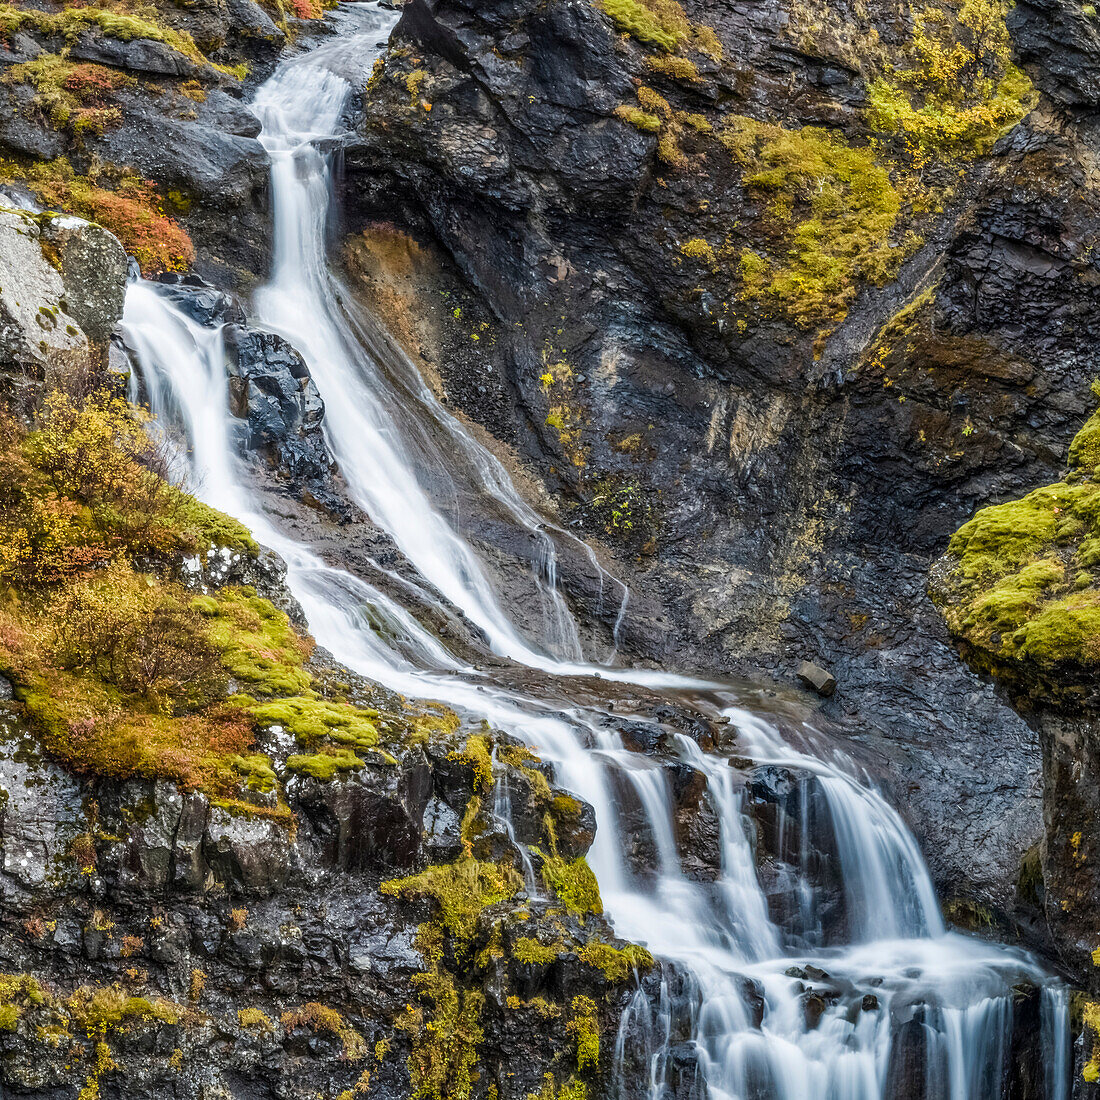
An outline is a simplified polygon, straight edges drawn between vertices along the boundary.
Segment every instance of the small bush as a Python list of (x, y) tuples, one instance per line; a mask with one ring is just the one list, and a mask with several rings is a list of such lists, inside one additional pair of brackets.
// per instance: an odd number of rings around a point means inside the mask
[(190, 266), (195, 256), (194, 247), (189, 237), (179, 224), (164, 213), (163, 204), (152, 182), (125, 170), (110, 176), (105, 172), (94, 178), (75, 173), (68, 161), (61, 159), (37, 164), (20, 173), (8, 172), (9, 177), (17, 177), (32, 190), (43, 204), (97, 222), (114, 233), (148, 276), (164, 271), (181, 270)]

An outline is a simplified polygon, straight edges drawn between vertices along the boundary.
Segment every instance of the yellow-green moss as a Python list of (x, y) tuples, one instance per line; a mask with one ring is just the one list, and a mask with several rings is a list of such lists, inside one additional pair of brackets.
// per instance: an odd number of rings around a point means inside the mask
[(868, 122), (873, 130), (902, 138), (910, 147), (955, 156), (972, 156), (988, 152), (999, 135), (1019, 122), (1037, 102), (1037, 96), (1027, 76), (1011, 62), (1011, 46), (1005, 20), (1009, 4), (1006, 0), (964, 0), (958, 7), (929, 4), (913, 10), (913, 35), (906, 49), (910, 67), (899, 66), (893, 74), (872, 81), (868, 89)]
[(550, 887), (567, 910), (579, 915), (590, 913), (599, 914), (603, 912), (598, 883), (586, 860), (582, 857), (570, 861), (556, 855), (544, 853), (536, 847), (536, 851), (542, 861), (541, 874), (546, 885)]
[(443, 924), (450, 933), (462, 940), (469, 940), (473, 935), (478, 917), (488, 907), (513, 897), (523, 882), (512, 868), (468, 858), (451, 864), (435, 865), (416, 875), (384, 882), (381, 888), (383, 893), (399, 896), (432, 898), (438, 906)]
[(595, 941), (587, 944), (577, 952), (580, 958), (586, 965), (602, 972), (609, 981), (621, 982), (633, 977), (636, 972), (646, 972), (654, 966), (655, 961), (651, 953), (639, 945), (631, 944), (621, 949)]
[(621, 105), (614, 110), (615, 116), (624, 122), (643, 132), (655, 133), (661, 129), (661, 120), (657, 115), (644, 111), (637, 107), (626, 105)]
[(355, 770), (364, 766), (364, 761), (358, 757), (350, 749), (342, 749), (313, 754), (293, 754), (287, 758), (287, 767), (292, 771), (323, 781), (332, 780), (338, 772)]
[(717, 262), (714, 249), (708, 242), (701, 238), (694, 238), (680, 244), (680, 253), (689, 258), (713, 267)]
[(636, 0), (600, 0), (600, 6), (612, 19), (620, 31), (645, 44), (654, 46), (668, 52), (674, 51), (687, 36), (690, 29), (687, 18), (678, 4), (661, 5), (640, 3)]
[(262, 1010), (254, 1007), (248, 1007), (237, 1011), (238, 1024), (243, 1028), (254, 1029), (269, 1032), (273, 1031), (273, 1023)]
[(104, 7), (69, 7), (53, 13), (31, 8), (18, 8), (10, 4), (0, 4), (0, 30), (5, 36), (22, 29), (33, 29), (47, 35), (58, 35), (73, 43), (86, 29), (97, 29), (105, 35), (126, 42), (136, 39), (148, 39), (163, 43), (199, 64), (205, 63), (205, 59), (188, 33), (177, 31), (167, 26), (133, 14), (114, 11)]
[(952, 632), (969, 647), (968, 654), (985, 670), (1027, 681), (1038, 677), (1045, 693), (1072, 696), (1078, 689), (1079, 676), (1055, 674), (1057, 668), (1073, 667), (1083, 672), (1100, 667), (1100, 485), (1091, 478), (1100, 426), (1095, 414), (1074, 440), (1069, 453), (1072, 470), (1065, 481), (1042, 487), (1020, 499), (982, 509), (951, 538), (946, 575), (932, 592)]
[(472, 1089), (479, 1048), (484, 1036), (481, 1019), (486, 997), (482, 989), (461, 989), (443, 964), (442, 931), (434, 924), (420, 926), (416, 943), (427, 964), (426, 970), (413, 978), (420, 1004), (407, 1006), (405, 1013), (396, 1021), (396, 1026), (410, 1035), (412, 1047), (408, 1061), (413, 1100), (468, 1100)]
[(556, 1081), (553, 1074), (548, 1072), (544, 1076), (543, 1086), (538, 1093), (528, 1093), (526, 1100), (588, 1100), (588, 1090), (586, 1084), (572, 1078), (560, 1083)]
[(554, 961), (560, 953), (560, 944), (549, 946), (541, 944), (538, 940), (528, 937), (524, 937), (517, 940), (513, 949), (513, 956), (519, 963), (534, 965), (548, 965)]
[(670, 56), (652, 55), (646, 58), (647, 67), (661, 75), (671, 79), (695, 83), (700, 81), (699, 71), (690, 59), (679, 56)]
[(268, 727), (279, 725), (292, 734), (302, 747), (311, 747), (328, 740), (348, 749), (366, 750), (377, 746), (379, 737), (374, 721), (361, 709), (344, 703), (335, 703), (313, 696), (295, 696), (253, 705), (250, 709), (258, 724)]
[(451, 753), (451, 757), (464, 762), (472, 768), (474, 773), (474, 791), (487, 792), (494, 785), (489, 737), (483, 734), (469, 736), (463, 751)]
[(871, 149), (849, 144), (841, 134), (815, 126), (793, 130), (741, 116), (728, 116), (719, 137), (742, 170), (743, 185), (765, 199), (768, 226), (775, 242), (764, 255), (747, 249), (740, 255), (741, 299), (759, 303), (765, 310), (783, 315), (803, 329), (842, 321), (862, 285), (881, 285), (894, 275), (907, 253), (893, 237), (902, 202), (885, 168), (877, 163)]
[(594, 1069), (598, 1066), (600, 1045), (598, 1007), (592, 999), (584, 995), (578, 995), (573, 998), (571, 1004), (572, 1013), (566, 1028), (574, 1040), (576, 1047), (576, 1060), (578, 1070)]
[[(254, 589), (247, 587), (222, 589), (217, 595), (217, 614), (207, 614), (213, 640), (221, 652), (224, 665), (237, 680), (259, 694), (297, 696), (309, 689), (313, 679), (302, 666), (311, 649), (290, 624), (288, 616), (266, 599), (257, 595)], [(288, 715), (293, 712), (293, 707), (287, 707)]]

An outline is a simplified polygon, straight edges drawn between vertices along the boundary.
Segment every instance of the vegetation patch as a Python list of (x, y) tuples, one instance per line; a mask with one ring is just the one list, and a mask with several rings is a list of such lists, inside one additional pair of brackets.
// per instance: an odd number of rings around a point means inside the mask
[(689, 48), (719, 61), (722, 57), (722, 47), (713, 29), (708, 26), (692, 23), (681, 5), (675, 0), (599, 0), (600, 7), (612, 20), (620, 31), (646, 46), (670, 54)]
[(111, 104), (112, 95), (120, 89), (136, 86), (138, 80), (122, 71), (91, 63), (72, 63), (67, 60), (67, 50), (59, 54), (45, 52), (30, 61), (10, 67), (0, 79), (8, 85), (28, 84), (36, 88), (35, 107), (42, 117), (55, 128), (67, 130), (75, 135), (90, 132), (99, 135), (121, 123), (122, 115), (118, 108)]
[(985, 670), (1014, 680), (1038, 678), (1044, 691), (1062, 699), (1080, 696), (1100, 665), (1100, 488), (1096, 446), (1100, 433), (1100, 415), (1095, 413), (1070, 445), (1070, 470), (1065, 480), (1033, 491), (1023, 498), (981, 509), (951, 537), (944, 575), (933, 587), (933, 595), (953, 634), (961, 641), (968, 657)]
[(583, 856), (571, 861), (555, 854), (548, 854), (539, 849), (532, 849), (541, 859), (540, 873), (545, 883), (554, 893), (567, 911), (580, 916), (588, 914), (602, 915), (603, 909), (597, 879)]
[(97, 30), (104, 35), (125, 42), (137, 39), (147, 39), (165, 44), (200, 65), (207, 61), (189, 34), (178, 31), (148, 16), (149, 8), (145, 8), (141, 16), (120, 3), (81, 6), (74, 4), (54, 13), (32, 8), (16, 7), (10, 4), (0, 4), (0, 37), (6, 39), (19, 30), (36, 30), (45, 35), (62, 37), (72, 44), (84, 31)]
[(793, 130), (741, 116), (728, 116), (719, 138), (741, 169), (744, 187), (760, 196), (772, 242), (764, 253), (745, 248), (739, 256), (740, 296), (807, 329), (840, 323), (864, 284), (882, 285), (895, 274), (914, 242), (894, 239), (902, 202), (887, 170), (876, 162), (872, 149), (850, 145), (840, 134), (816, 126)]
[(873, 129), (902, 139), (914, 154), (931, 151), (956, 156), (972, 156), (987, 153), (998, 136), (1019, 122), (1037, 102), (1037, 96), (1027, 76), (1011, 62), (1011, 43), (1005, 23), (1008, 0), (967, 0), (958, 8), (928, 5), (913, 11), (913, 35), (906, 52), (909, 65), (872, 82), (868, 90), (868, 120)]
[(164, 207), (153, 183), (128, 170), (101, 170), (94, 176), (77, 174), (65, 158), (21, 167), (10, 162), (0, 162), (0, 179), (22, 183), (30, 189), (44, 206), (76, 215), (99, 224), (114, 233), (148, 276), (164, 271), (182, 270), (191, 266), (195, 255), (194, 246), (184, 229), (164, 212)]
[(361, 1060), (368, 1051), (367, 1043), (359, 1033), (347, 1023), (338, 1011), (328, 1006), (315, 1002), (309, 1002), (297, 1009), (283, 1013), (281, 1019), (282, 1026), (289, 1032), (302, 1028), (318, 1033), (330, 1033), (342, 1043), (344, 1059), (353, 1062)]
[(383, 893), (395, 896), (431, 898), (438, 907), (443, 927), (454, 936), (465, 941), (472, 939), (478, 918), (485, 909), (513, 897), (523, 884), (514, 869), (502, 865), (475, 860), (471, 857), (451, 864), (433, 865), (417, 875), (384, 882), (381, 888)]

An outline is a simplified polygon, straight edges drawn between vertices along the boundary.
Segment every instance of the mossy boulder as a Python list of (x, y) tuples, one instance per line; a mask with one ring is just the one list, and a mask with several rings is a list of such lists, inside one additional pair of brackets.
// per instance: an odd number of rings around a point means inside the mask
[(1036, 489), (1023, 497), (981, 509), (952, 536), (947, 552), (932, 569), (931, 593), (960, 649), (973, 666), (996, 677), (1021, 699), (1031, 703), (1094, 707), (1100, 703), (1100, 414), (1096, 412), (1069, 444), (1069, 469), (1064, 480)]

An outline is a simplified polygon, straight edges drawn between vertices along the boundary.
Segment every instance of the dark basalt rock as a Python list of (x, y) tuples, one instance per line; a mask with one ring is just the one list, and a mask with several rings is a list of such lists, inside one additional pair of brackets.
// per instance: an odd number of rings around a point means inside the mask
[[(755, 850), (758, 877), (765, 891), (771, 918), (795, 943), (824, 944), (845, 942), (848, 932), (846, 903), (831, 817), (814, 775), (770, 765), (755, 768), (747, 776), (745, 810), (756, 825)], [(809, 968), (801, 975), (811, 980), (822, 980), (828, 976)]]
[(321, 432), (324, 406), (304, 360), (288, 341), (276, 334), (231, 323), (223, 332), (227, 360), (230, 408), (233, 415), (247, 422), (249, 432), (244, 447), (266, 453), (292, 480), (323, 480), (328, 471), (329, 460)]
[[(587, 5), (547, 8), (527, 0), (416, 0), (404, 9), (394, 40), (408, 47), (366, 96), (356, 138), (345, 151), (341, 194), (350, 230), (396, 222), (458, 275), (499, 328), (476, 364), (438, 366), (448, 396), (540, 471), (572, 521), (620, 551), (619, 568), (641, 598), (629, 607), (618, 639), (626, 654), (688, 669), (750, 671), (766, 664), (788, 683), (804, 659), (828, 670), (845, 688), (819, 705), (877, 758), (891, 801), (903, 808), (944, 895), (969, 897), (1039, 946), (1048, 943), (1016, 896), (1018, 861), (1041, 837), (1040, 752), (1037, 733), (961, 662), (926, 595), (928, 565), (976, 506), (1055, 479), (1066, 440), (1089, 408), (1088, 384), (1100, 368), (1100, 268), (1090, 243), (1100, 234), (1100, 192), (1094, 180), (1096, 22), (1069, 0), (1027, 0), (1009, 16), (1016, 48), (1044, 97), (1037, 109), (986, 157), (970, 161), (919, 251), (891, 284), (864, 288), (844, 320), (819, 339), (775, 315), (739, 331), (722, 319), (738, 292), (736, 280), (717, 286), (679, 251), (708, 222), (737, 228), (739, 247), (767, 242), (767, 218), (717, 143), (685, 138), (688, 168), (674, 172), (657, 157), (654, 136), (620, 124), (613, 110), (634, 102), (636, 81), (654, 86), (676, 111), (702, 112), (719, 129), (727, 111), (776, 120), (791, 129), (824, 124), (863, 144), (865, 93), (874, 65), (828, 33), (796, 36), (787, 20), (755, 4), (702, 5), (690, 15), (716, 27), (727, 57), (689, 86), (658, 80), (639, 49)], [(575, 461), (551, 423), (543, 377), (550, 347), (573, 372), (563, 402), (576, 412), (583, 461)], [(857, 20), (859, 35), (873, 25), (891, 51), (909, 34), (893, 5), (875, 3)], [(593, 503), (611, 484), (631, 489), (640, 505), (628, 535)], [(430, 110), (411, 100), (402, 78), (414, 55)], [(503, 386), (501, 400), (479, 396), (486, 355)], [(652, 753), (652, 738), (631, 729), (629, 747)], [(641, 829), (633, 858), (642, 864), (653, 854)], [(887, 334), (881, 366), (871, 364)]]
[[(422, 860), (425, 812), (431, 791), (431, 770), (426, 763), (415, 763), (398, 768), (384, 765), (371, 767), (335, 781), (323, 782), (307, 778), (302, 779), (299, 795), (304, 812), (308, 818), (314, 843), (324, 865), (351, 871), (365, 871), (377, 874), (398, 874), (413, 871)], [(439, 845), (434, 845), (433, 856), (439, 852)]]
[(218, 327), (229, 324), (242, 325), (246, 322), (243, 308), (235, 297), (219, 289), (199, 276), (191, 273), (165, 273), (157, 276), (156, 283), (162, 288), (159, 292), (175, 306), (197, 323), (205, 327)]
[(125, 42), (86, 30), (69, 48), (69, 57), (75, 60), (93, 62), (139, 73), (186, 78), (194, 77), (198, 72), (198, 66), (182, 54), (163, 43), (147, 39), (135, 39)]

